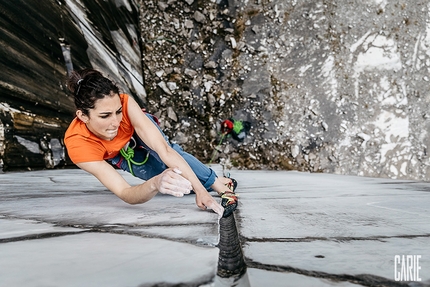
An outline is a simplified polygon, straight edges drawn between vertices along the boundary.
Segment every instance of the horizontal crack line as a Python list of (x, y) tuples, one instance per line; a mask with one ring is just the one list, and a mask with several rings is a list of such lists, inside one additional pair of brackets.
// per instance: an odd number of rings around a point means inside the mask
[(20, 236), (16, 237), (4, 238), (0, 238), (0, 244), (3, 243), (15, 242), (31, 240), (41, 239), (57, 237), (79, 234), (83, 233), (92, 232), (91, 230), (83, 230), (85, 231), (67, 232), (52, 232), (33, 234)]
[(241, 236), (241, 242), (245, 243), (248, 242), (269, 242), (267, 243), (274, 242), (301, 242), (324, 241), (335, 241), (339, 242), (346, 241), (383, 241), (387, 239), (398, 238), (412, 239), (417, 238), (430, 238), (430, 234), (418, 234), (416, 235), (407, 235), (385, 236), (380, 236), (358, 237), (314, 237), (292, 238), (250, 238)]
[[(174, 224), (171, 223), (167, 224), (125, 224), (115, 223), (97, 224), (93, 225), (87, 224), (61, 224), (57, 222), (55, 223), (49, 223), (56, 225), (54, 226), (63, 227), (83, 228), (90, 229), (103, 229), (107, 230), (120, 229), (133, 229), (159, 227), (189, 227), (193, 228), (197, 226), (215, 227), (218, 223), (196, 223), (180, 224), (182, 223)], [(50, 222), (45, 222), (48, 223)]]
[[(264, 270), (268, 271), (281, 272), (289, 272), (317, 278), (326, 279), (334, 281), (346, 281), (352, 283), (359, 284), (364, 286), (379, 287), (406, 287), (411, 285), (401, 282), (397, 282), (386, 278), (374, 275), (368, 274), (348, 275), (350, 274), (332, 274), (324, 272), (315, 271), (309, 270), (305, 270), (288, 266), (265, 264), (257, 262), (245, 257), (245, 261), (248, 268), (252, 268)], [(425, 286), (416, 282), (417, 284), (413, 286)]]
[(0, 243), (18, 242), (21, 241), (42, 239), (56, 237), (86, 233), (102, 233), (126, 235), (144, 238), (162, 239), (172, 241), (207, 247), (207, 246), (214, 247), (216, 242), (206, 241), (199, 242), (198, 239), (180, 238), (173, 238), (159, 234), (152, 234), (144, 230), (153, 227), (184, 227), (188, 226), (192, 227), (199, 226), (213, 227), (217, 226), (217, 223), (196, 223), (196, 222), (188, 224), (159, 224), (137, 225), (130, 225), (117, 223), (97, 224), (99, 225), (81, 224), (72, 223), (66, 224), (53, 221), (44, 221), (39, 219), (18, 217), (6, 214), (0, 214), (0, 219), (7, 220), (27, 220), (36, 222), (50, 224), (54, 227), (63, 228), (71, 228), (82, 229), (78, 231), (59, 231), (47, 232), (4, 238), (0, 238)]
[(214, 247), (216, 243), (204, 242), (199, 243), (196, 238), (196, 240), (190, 240), (186, 238), (171, 238), (167, 236), (150, 234), (150, 233), (129, 231), (122, 229), (106, 228), (102, 227), (81, 227), (86, 229), (81, 231), (57, 232), (50, 232), (26, 235), (15, 237), (4, 238), (0, 238), (0, 244), (5, 243), (25, 241), (51, 238), (64, 236), (81, 234), (88, 233), (110, 234), (119, 235), (125, 235), (139, 237), (143, 238), (160, 239), (190, 244), (205, 247)]

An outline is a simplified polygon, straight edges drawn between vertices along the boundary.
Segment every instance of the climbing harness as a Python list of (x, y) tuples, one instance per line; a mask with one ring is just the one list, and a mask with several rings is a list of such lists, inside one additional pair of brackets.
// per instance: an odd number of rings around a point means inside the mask
[[(135, 175), (132, 168), (132, 164), (139, 166), (144, 165), (148, 160), (150, 154), (148, 150), (147, 150), (142, 146), (137, 146), (137, 144), (136, 140), (133, 135), (133, 137), (131, 137), (129, 143), (120, 150), (120, 153), (122, 156), (127, 162), (130, 173), (134, 176), (136, 176)], [(144, 158), (142, 162), (137, 162), (133, 160), (135, 153), (135, 149), (138, 148), (145, 149), (147, 153), (146, 152), (146, 157)], [(142, 108), (142, 112), (143, 112), (151, 117), (154, 122), (155, 122), (159, 127), (160, 123), (157, 117), (149, 113), (147, 113), (145, 108)], [(120, 168), (122, 161), (122, 159), (115, 165)]]

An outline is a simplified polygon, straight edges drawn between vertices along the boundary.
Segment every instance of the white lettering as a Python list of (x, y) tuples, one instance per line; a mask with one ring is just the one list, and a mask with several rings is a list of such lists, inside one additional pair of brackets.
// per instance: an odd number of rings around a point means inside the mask
[(421, 267), (419, 263), (419, 259), (421, 258), (421, 255), (417, 255), (416, 264), (417, 268), (416, 266), (416, 281), (422, 281), (422, 280), (419, 276), (419, 270), (421, 270)]
[(401, 280), (401, 276), (399, 271), (397, 271), (397, 267), (399, 263), (400, 265), (400, 257), (399, 255), (395, 255), (394, 260), (394, 275), (395, 281), (399, 281)]
[(405, 281), (410, 281), (414, 280), (413, 277), (413, 271), (412, 273), (413, 265), (413, 256), (411, 255), (407, 255), (406, 258), (406, 265), (407, 263), (406, 270), (407, 268), (406, 277)]
[(394, 277), (395, 281), (421, 281), (419, 273), (421, 269), (420, 263), (421, 255), (395, 255), (394, 260)]
[(401, 277), (400, 281), (403, 281), (407, 279), (405, 279), (406, 277), (406, 273), (407, 275), (406, 270), (405, 257), (406, 256), (402, 255), (401, 271)]

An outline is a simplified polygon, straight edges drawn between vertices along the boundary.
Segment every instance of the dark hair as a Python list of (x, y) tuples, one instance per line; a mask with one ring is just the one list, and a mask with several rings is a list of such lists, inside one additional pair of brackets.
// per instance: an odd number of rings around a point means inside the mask
[(72, 72), (67, 82), (68, 89), (73, 93), (75, 105), (77, 109), (88, 115), (89, 110), (95, 108), (95, 103), (98, 99), (102, 99), (107, 96), (111, 96), (113, 91), (114, 94), (119, 94), (119, 87), (110, 80), (102, 75), (99, 71), (89, 68), (76, 71), (72, 71)]

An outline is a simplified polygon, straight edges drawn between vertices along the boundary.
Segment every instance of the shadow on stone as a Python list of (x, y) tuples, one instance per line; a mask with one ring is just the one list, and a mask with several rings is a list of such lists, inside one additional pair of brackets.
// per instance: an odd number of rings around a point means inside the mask
[(247, 269), (243, 255), (235, 222), (234, 213), (226, 218), (221, 218), (219, 223), (220, 227), (220, 238), (218, 246), (219, 250), (219, 257), (217, 275), (215, 279), (215, 287), (230, 286), (234, 286), (249, 287), (250, 285), (247, 273)]

